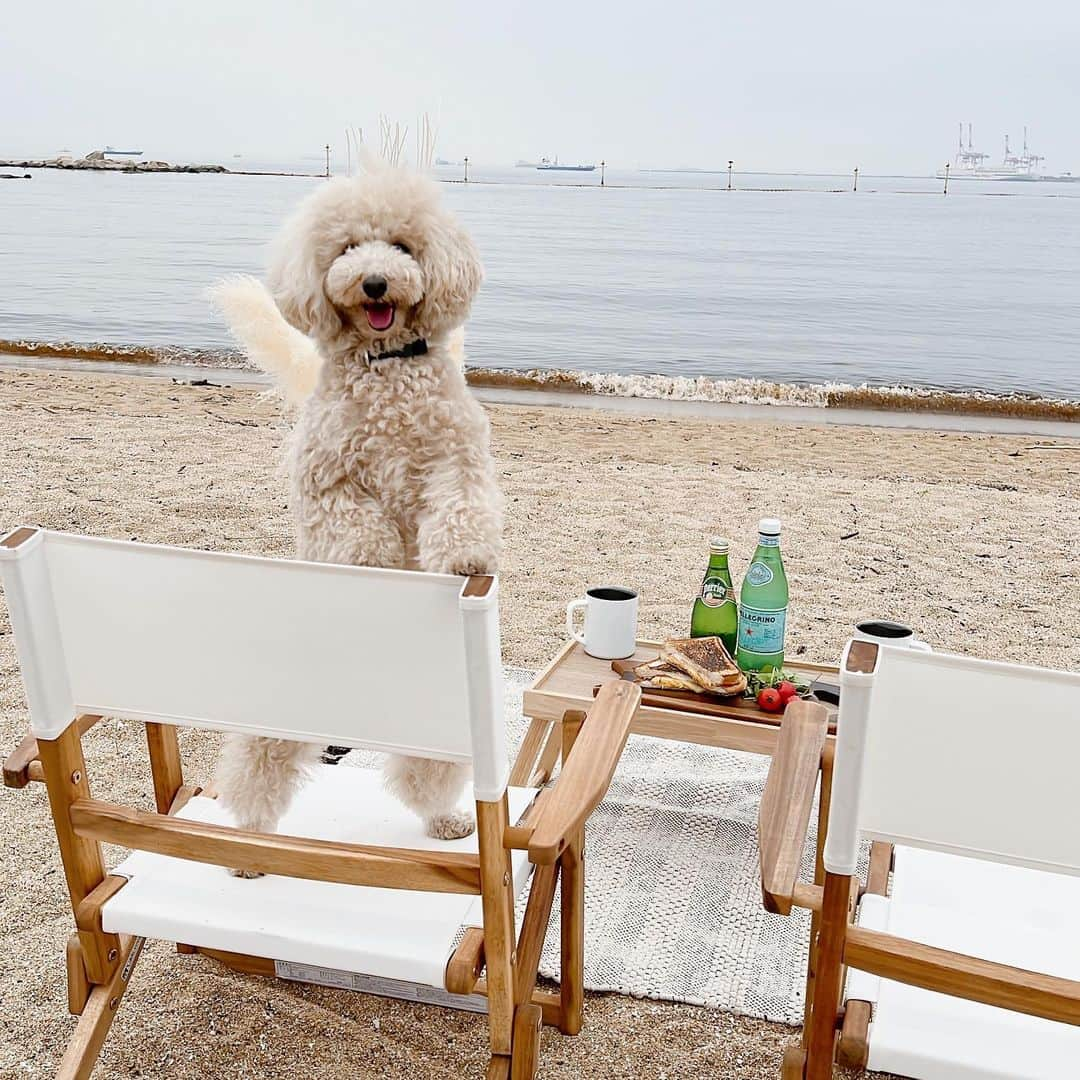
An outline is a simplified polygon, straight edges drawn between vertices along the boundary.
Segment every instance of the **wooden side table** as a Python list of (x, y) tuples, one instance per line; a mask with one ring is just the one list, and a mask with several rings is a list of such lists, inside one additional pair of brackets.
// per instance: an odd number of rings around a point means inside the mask
[[(578, 642), (572, 641), (564, 645), (524, 692), (523, 715), (531, 721), (511, 773), (510, 783), (519, 786), (538, 786), (548, 782), (560, 754), (564, 714), (570, 713), (577, 720), (594, 701), (594, 686), (620, 678), (611, 668), (611, 662), (590, 657)], [(776, 750), (782, 715), (764, 713), (751, 699), (735, 698), (724, 716), (708, 715), (641, 704), (630, 733), (701, 744), (772, 756)], [(822, 755), (814, 882), (820, 886), (824, 880), (823, 850), (830, 803), (835, 737), (829, 734)], [(837, 666), (785, 661), (785, 669), (811, 680), (823, 675), (837, 676)], [(656, 658), (662, 645), (657, 642), (639, 641), (633, 659), (643, 664)], [(813, 996), (813, 948), (808, 963), (807, 1016)], [(819, 931), (820, 913), (812, 912), (810, 942), (815, 942)], [(836, 716), (830, 717), (830, 732)]]
[[(524, 692), (523, 715), (531, 721), (511, 778), (511, 784), (524, 785), (535, 779), (545, 783), (557, 759), (561, 738), (561, 722), (566, 711), (586, 711), (593, 701), (595, 686), (618, 678), (609, 661), (590, 657), (579, 643), (571, 640), (560, 650)], [(642, 704), (631, 731), (635, 734), (770, 755), (775, 751), (781, 716), (762, 712), (751, 699), (733, 698), (723, 717)], [(784, 667), (809, 679), (838, 673), (835, 666), (790, 661)], [(641, 664), (657, 658), (661, 646), (658, 642), (639, 641), (633, 658)]]

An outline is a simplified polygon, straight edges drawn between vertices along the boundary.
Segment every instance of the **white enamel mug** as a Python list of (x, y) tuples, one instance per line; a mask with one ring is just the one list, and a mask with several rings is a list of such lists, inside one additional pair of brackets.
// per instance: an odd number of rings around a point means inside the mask
[[(631, 656), (635, 650), (638, 602), (638, 594), (631, 589), (612, 586), (603, 586), (588, 589), (585, 596), (571, 601), (566, 608), (566, 625), (568, 634), (582, 645), (589, 655), (602, 659), (621, 659)], [(584, 632), (580, 634), (575, 628), (575, 613), (580, 607), (585, 609)]]
[(906, 648), (924, 652), (933, 652), (932, 647), (927, 643), (916, 638), (912, 629), (904, 624), (887, 620), (863, 620), (856, 624), (854, 639), (897, 648)]

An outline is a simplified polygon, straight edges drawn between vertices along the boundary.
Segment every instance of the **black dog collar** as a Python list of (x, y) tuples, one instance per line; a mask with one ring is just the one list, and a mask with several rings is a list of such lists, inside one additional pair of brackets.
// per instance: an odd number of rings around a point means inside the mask
[(373, 355), (368, 353), (368, 362), (398, 358), (410, 358), (426, 354), (429, 348), (425, 339), (419, 338), (400, 348)]

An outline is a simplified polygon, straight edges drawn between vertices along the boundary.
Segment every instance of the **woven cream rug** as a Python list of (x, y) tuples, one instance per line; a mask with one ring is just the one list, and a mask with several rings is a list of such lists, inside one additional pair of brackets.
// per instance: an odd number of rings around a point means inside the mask
[[(635, 736), (630, 738), (608, 796), (587, 823), (585, 984), (587, 989), (710, 1006), (757, 1018), (799, 1025), (802, 1015), (809, 913), (798, 911), (788, 918), (766, 914), (761, 903), (756, 820), (770, 760), (766, 757)], [(526, 729), (521, 712), (522, 694), (534, 673), (512, 668), (506, 670), (506, 720), (515, 750)], [(549, 933), (540, 973), (557, 980), (559, 969), (558, 933)], [(378, 756), (352, 752), (343, 764), (371, 768)], [(813, 852), (813, 822), (807, 856)], [(557, 931), (558, 902), (552, 917)]]

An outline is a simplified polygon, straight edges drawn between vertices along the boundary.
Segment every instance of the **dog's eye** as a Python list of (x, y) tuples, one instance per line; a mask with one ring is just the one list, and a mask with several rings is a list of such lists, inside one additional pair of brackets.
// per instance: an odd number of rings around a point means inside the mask
[(405, 244), (401, 242), (394, 242), (392, 246), (403, 253), (407, 255), (411, 255), (412, 253), (410, 248)]

